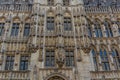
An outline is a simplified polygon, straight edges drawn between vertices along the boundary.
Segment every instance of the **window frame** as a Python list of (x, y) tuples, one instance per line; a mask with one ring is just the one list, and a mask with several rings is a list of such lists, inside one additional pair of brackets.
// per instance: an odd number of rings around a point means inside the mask
[[(20, 61), (19, 70), (28, 70), (29, 62), (29, 55), (21, 55), (20, 57)], [(22, 65), (22, 66), (21, 67), (21, 65)]]
[(110, 71), (110, 66), (109, 57), (107, 52), (104, 48), (104, 50), (100, 49), (100, 56), (101, 60), (102, 68), (104, 71)]
[(53, 50), (46, 50), (45, 59), (45, 67), (55, 67), (55, 51)]
[(20, 23), (14, 23), (12, 24), (11, 35), (13, 37), (15, 37), (19, 35), (19, 29)]
[(14, 66), (15, 56), (13, 55), (7, 55), (6, 58), (5, 66), (5, 70), (13, 70)]
[(64, 31), (72, 31), (73, 30), (72, 25), (72, 21), (71, 17), (66, 17), (65, 15), (64, 20)]
[[(74, 58), (75, 60), (74, 51), (70, 50), (71, 51), (67, 50), (65, 52), (65, 66), (68, 67), (74, 67), (75, 65), (75, 61)], [(72, 53), (72, 54), (71, 55), (71, 53)]]
[[(25, 23), (24, 28), (23, 36), (26, 37), (30, 35), (30, 23)], [(27, 29), (27, 34), (26, 32)], [(27, 25), (27, 26), (26, 27), (26, 25)]]
[(112, 54), (114, 66), (116, 70), (119, 70), (120, 68), (120, 63), (119, 60), (120, 62), (120, 57), (119, 53), (117, 49), (112, 49)]
[(55, 18), (52, 16), (47, 16), (47, 18), (46, 23), (47, 21), (46, 30), (49, 31), (54, 31), (55, 29)]
[[(110, 23), (107, 21), (105, 21), (104, 24), (106, 32), (106, 37), (113, 37), (113, 32), (111, 28)], [(107, 24), (106, 25), (106, 23), (107, 23)]]

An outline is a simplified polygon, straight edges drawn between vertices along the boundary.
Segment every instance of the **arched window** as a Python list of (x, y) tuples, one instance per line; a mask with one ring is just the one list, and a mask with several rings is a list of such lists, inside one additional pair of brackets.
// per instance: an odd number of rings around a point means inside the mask
[(66, 59), (65, 62), (67, 63), (65, 63), (67, 67), (71, 67), (74, 66), (74, 52), (72, 51), (66, 51), (65, 54)]
[(48, 51), (50, 50), (47, 50), (45, 56), (46, 54), (45, 59), (45, 66), (48, 67), (54, 67), (55, 65), (55, 52), (52, 50)]
[(113, 37), (113, 33), (112, 30), (108, 21), (105, 21), (104, 24), (106, 31), (106, 36), (109, 37)]
[(92, 30), (90, 24), (86, 25), (88, 26), (88, 33), (89, 37), (92, 37)]
[(71, 14), (68, 13), (70, 12), (65, 12), (64, 17), (64, 30), (67, 31), (71, 31), (72, 29), (72, 23)]
[(63, 0), (63, 4), (64, 6), (68, 6), (69, 4), (69, 0)]
[(50, 4), (50, 6), (54, 5), (54, 0), (47, 0), (49, 6)]
[(94, 66), (95, 70), (98, 70), (97, 59), (97, 55), (94, 50), (93, 48), (92, 51), (92, 55)]
[(108, 71), (110, 70), (110, 67), (108, 57), (106, 50), (102, 51), (100, 48), (100, 52), (101, 62), (103, 70)]
[(11, 32), (11, 36), (18, 36), (19, 30), (19, 23), (13, 23), (12, 29)]
[(47, 22), (46, 29), (49, 31), (53, 31), (54, 30), (54, 26), (55, 24), (53, 12), (49, 12), (47, 18), (47, 20), (46, 24)]
[(112, 55), (114, 63), (113, 61), (115, 68), (116, 69), (120, 69), (120, 56), (117, 50), (116, 49), (112, 49)]
[(103, 35), (102, 36), (102, 31), (99, 23), (98, 22), (97, 20), (95, 23), (95, 31), (96, 37), (102, 37)]
[(24, 27), (24, 31), (23, 36), (29, 36), (30, 30), (30, 23), (25, 23)]

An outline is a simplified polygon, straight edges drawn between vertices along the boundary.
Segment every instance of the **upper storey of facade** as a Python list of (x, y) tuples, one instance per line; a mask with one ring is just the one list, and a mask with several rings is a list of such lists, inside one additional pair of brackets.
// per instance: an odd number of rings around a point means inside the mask
[(114, 6), (112, 5), (120, 6), (120, 0), (84, 0), (84, 4), (87, 6), (99, 6), (97, 5), (102, 6)]
[(30, 4), (39, 3), (45, 5), (49, 5), (49, 3), (53, 3), (51, 4), (54, 5), (58, 3), (60, 3), (64, 5), (67, 4), (68, 5), (72, 5), (81, 4), (82, 3), (83, 5), (83, 1), (81, 0), (0, 0), (0, 4)]

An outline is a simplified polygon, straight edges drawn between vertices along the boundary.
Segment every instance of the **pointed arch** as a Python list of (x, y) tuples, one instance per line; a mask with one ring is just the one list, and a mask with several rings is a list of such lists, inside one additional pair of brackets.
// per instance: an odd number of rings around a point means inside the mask
[(72, 31), (72, 23), (71, 14), (69, 10), (67, 9), (64, 13), (64, 30), (67, 31)]
[(92, 54), (92, 58), (94, 66), (95, 71), (98, 70), (98, 62), (97, 57), (98, 59), (97, 54), (95, 49), (92, 49), (91, 52)]
[(114, 67), (117, 71), (118, 70), (120, 69), (120, 55), (117, 49), (113, 48), (112, 50), (112, 54)]
[(46, 21), (47, 25), (46, 26), (46, 30), (51, 31), (53, 31), (55, 28), (55, 14), (52, 8), (50, 8), (47, 12), (47, 17)]
[(94, 26), (95, 33), (96, 37), (102, 37), (103, 36), (102, 32), (101, 23), (99, 19), (95, 19)]
[(16, 17), (13, 17), (13, 21), (11, 33), (12, 38), (13, 36), (15, 36), (13, 37), (18, 36), (20, 27), (20, 21), (21, 21), (19, 17), (18, 16), (14, 16)]
[(64, 80), (71, 80), (69, 78), (62, 74), (58, 73), (53, 73), (49, 75), (43, 80), (48, 80), (53, 77), (57, 76)]
[(106, 50), (107, 49), (100, 49), (100, 56), (101, 60), (102, 68), (104, 71), (109, 71), (110, 69), (110, 65), (109, 61), (108, 57), (109, 59), (108, 54)]
[(111, 29), (112, 22), (108, 19), (106, 19), (104, 20), (104, 24), (106, 31), (106, 37), (113, 37), (112, 27)]

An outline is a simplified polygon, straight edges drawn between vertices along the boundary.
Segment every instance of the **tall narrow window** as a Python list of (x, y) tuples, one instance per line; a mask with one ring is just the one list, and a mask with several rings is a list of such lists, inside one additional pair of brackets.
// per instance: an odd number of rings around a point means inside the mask
[(106, 50), (102, 51), (103, 50), (100, 50), (100, 54), (102, 65), (103, 70), (108, 71), (110, 70), (110, 67), (108, 57)]
[(46, 56), (45, 61), (46, 59), (45, 66), (48, 67), (54, 67), (55, 65), (55, 52), (53, 51), (46, 51)]
[(113, 33), (109, 23), (106, 21), (104, 23), (106, 31), (106, 36), (109, 37), (113, 37)]
[(117, 50), (115, 49), (113, 49), (112, 52), (113, 62), (114, 60), (113, 64), (114, 62), (115, 69), (120, 69), (120, 56)]
[(66, 66), (70, 67), (74, 66), (74, 52), (72, 51), (67, 51), (65, 52), (66, 60)]
[(103, 35), (102, 36), (102, 31), (99, 23), (96, 21), (95, 24), (95, 31), (96, 37), (102, 37)]
[(92, 37), (92, 30), (90, 26), (90, 23), (88, 26), (88, 33), (89, 37)]
[(54, 17), (47, 17), (47, 30), (51, 31), (54, 30)]
[(29, 57), (25, 55), (26, 56), (21, 56), (20, 61), (20, 70), (27, 70), (28, 68)]
[(13, 23), (12, 29), (11, 32), (11, 36), (18, 36), (19, 30), (19, 23)]
[(48, 5), (52, 5), (50, 6), (54, 5), (54, 0), (46, 0), (48, 1)]
[(24, 27), (24, 34), (22, 35), (26, 36), (29, 36), (30, 30), (30, 24), (28, 23), (26, 23)]
[(4, 23), (0, 23), (0, 35), (1, 37), (4, 33)]
[(12, 70), (14, 65), (14, 56), (8, 56), (7, 55), (6, 60), (5, 70)]
[(92, 53), (93, 61), (95, 69), (96, 70), (98, 70), (97, 61), (97, 55), (94, 50), (95, 49), (92, 49)]
[(69, 0), (63, 0), (63, 4), (64, 6), (68, 6), (69, 4)]
[(64, 30), (67, 31), (71, 31), (72, 29), (72, 25), (71, 18), (69, 17), (64, 17)]

